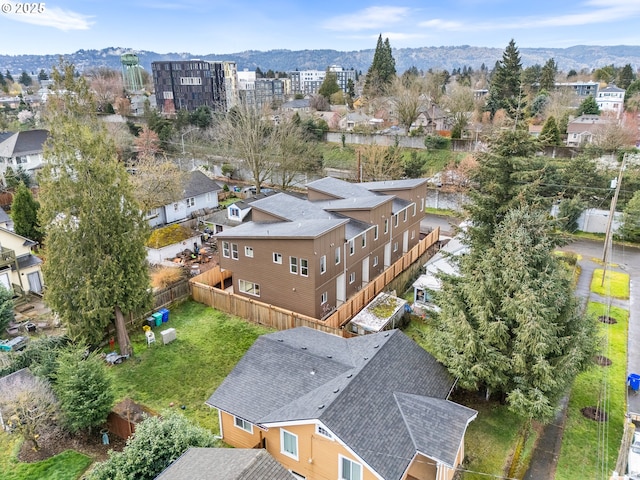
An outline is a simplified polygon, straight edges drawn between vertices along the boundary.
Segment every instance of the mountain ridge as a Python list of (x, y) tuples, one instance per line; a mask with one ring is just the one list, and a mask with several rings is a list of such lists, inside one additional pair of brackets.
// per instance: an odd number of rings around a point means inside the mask
[[(208, 60), (235, 60), (239, 70), (260, 68), (264, 71), (270, 70), (279, 71), (308, 70), (324, 70), (330, 65), (340, 65), (344, 68), (366, 72), (373, 58), (374, 49), (343, 51), (327, 49), (301, 50), (279, 49), (265, 51), (257, 50), (247, 50), (230, 54), (194, 54), (187, 52), (174, 52), (162, 53), (118, 47), (107, 47), (102, 49), (81, 49), (71, 54), (31, 55), (0, 55), (0, 71), (4, 72), (8, 69), (13, 75), (24, 71), (36, 73), (43, 69), (48, 72), (57, 63), (60, 56), (73, 63), (79, 71), (100, 67), (120, 68), (120, 54), (125, 53), (137, 53), (142, 66), (149, 71), (152, 61), (197, 59)], [(576, 45), (563, 48), (519, 48), (523, 66), (542, 65), (550, 58), (554, 59), (560, 71), (567, 72), (572, 69), (578, 71), (585, 69), (589, 71), (612, 64), (619, 67), (630, 63), (635, 70), (640, 68), (640, 46), (626, 45), (609, 46), (587, 45)], [(498, 48), (461, 45), (451, 46), (404, 48), (394, 48), (393, 53), (396, 63), (396, 68), (399, 74), (413, 66), (423, 70), (450, 70), (471, 66), (475, 71), (483, 64), (490, 69), (501, 59), (504, 49)]]

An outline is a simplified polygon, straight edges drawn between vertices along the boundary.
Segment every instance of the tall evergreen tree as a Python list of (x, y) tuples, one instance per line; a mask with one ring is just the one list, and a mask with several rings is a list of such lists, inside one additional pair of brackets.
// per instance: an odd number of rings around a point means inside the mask
[(393, 57), (389, 39), (383, 41), (380, 33), (378, 40), (372, 63), (368, 71), (364, 87), (364, 94), (372, 96), (383, 94), (393, 81), (396, 75), (395, 60)]
[(570, 274), (553, 253), (559, 239), (551, 234), (552, 226), (545, 212), (525, 204), (508, 212), (496, 229), (492, 244), (471, 255), (460, 256), (458, 262), (460, 276), (445, 276), (442, 280), (442, 289), (436, 296), (436, 302), (441, 309), (434, 332), (435, 355), (458, 380), (460, 386), (469, 389), (484, 389), (505, 399), (513, 411), (526, 418), (547, 421), (553, 417), (559, 397), (565, 392), (577, 374), (587, 367), (595, 351), (597, 330), (593, 320), (582, 318), (572, 288)]
[(541, 142), (546, 145), (561, 145), (561, 138), (555, 118), (556, 117), (550, 116), (544, 124), (539, 137)]
[(9, 70), (7, 69), (5, 73), (5, 77), (9, 82), (13, 82), (14, 80)]
[(632, 68), (630, 64), (626, 64), (619, 72), (617, 80), (617, 84), (620, 88), (627, 89), (631, 83), (635, 80), (635, 76)]
[(14, 229), (16, 233), (30, 239), (40, 243), (43, 236), (38, 221), (38, 211), (40, 207), (39, 203), (35, 200), (31, 192), (23, 182), (20, 182), (15, 193), (11, 209), (11, 217), (14, 223)]
[(491, 85), (490, 94), (492, 97), (490, 103), (495, 110), (490, 110), (492, 115), (500, 108), (504, 108), (508, 112), (510, 116), (515, 117), (522, 106), (521, 89), (521, 80), (522, 66), (520, 54), (513, 38), (509, 43), (505, 50), (501, 61), (497, 62), (495, 70), (491, 78)]
[(595, 99), (591, 94), (586, 99), (582, 101), (576, 112), (577, 116), (590, 114), (593, 115), (598, 115), (600, 112), (599, 107)]
[(72, 337), (89, 344), (97, 344), (103, 339), (106, 327), (114, 321), (121, 354), (133, 353), (123, 315), (147, 312), (151, 302), (149, 290), (150, 281), (144, 243), (148, 235), (148, 226), (134, 197), (124, 165), (118, 161), (115, 145), (107, 137), (103, 125), (95, 115), (95, 101), (84, 78), (75, 78), (73, 65), (61, 62), (60, 69), (54, 68), (52, 75), (57, 89), (66, 92), (47, 102), (46, 120), (51, 134), (45, 153), (49, 159), (40, 176), (40, 223), (46, 231), (46, 261), (42, 270), (47, 279), (46, 300), (67, 326)]
[(29, 86), (32, 84), (32, 80), (30, 75), (25, 71), (23, 71), (18, 82), (25, 86)]
[(540, 78), (540, 89), (545, 91), (552, 92), (555, 88), (556, 76), (558, 72), (558, 68), (555, 60), (551, 57), (545, 64), (542, 68)]
[(331, 95), (341, 90), (337, 82), (337, 77), (336, 73), (332, 72), (327, 72), (323, 81), (317, 93), (330, 100)]

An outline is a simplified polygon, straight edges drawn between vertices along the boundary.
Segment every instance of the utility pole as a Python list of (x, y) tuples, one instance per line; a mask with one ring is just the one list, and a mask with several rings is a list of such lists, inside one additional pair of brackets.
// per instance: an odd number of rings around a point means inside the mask
[(622, 177), (626, 162), (627, 154), (624, 154), (621, 164), (615, 188), (615, 192), (611, 204), (607, 225), (602, 260), (604, 265), (601, 285), (603, 287), (607, 268), (609, 250), (611, 249), (612, 237), (611, 239), (613, 219), (621, 185)]

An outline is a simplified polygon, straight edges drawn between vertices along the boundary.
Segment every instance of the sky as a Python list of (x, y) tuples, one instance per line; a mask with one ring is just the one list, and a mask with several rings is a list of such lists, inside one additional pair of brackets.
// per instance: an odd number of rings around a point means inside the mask
[(26, 4), (8, 0), (0, 0), (0, 54), (67, 54), (82, 49), (100, 49), (110, 47), (154, 51), (159, 53), (186, 52), (199, 55), (236, 53), (248, 50), (285, 50), (328, 49), (349, 51), (375, 48), (378, 35), (388, 38), (393, 48), (471, 45), (504, 49), (513, 37), (518, 47), (567, 47), (575, 45), (640, 45), (640, 0), (540, 0), (535, 2), (518, 0), (417, 0), (376, 2), (369, 0), (232, 0), (155, 0), (54, 0), (43, 2), (32, 12), (19, 12)]

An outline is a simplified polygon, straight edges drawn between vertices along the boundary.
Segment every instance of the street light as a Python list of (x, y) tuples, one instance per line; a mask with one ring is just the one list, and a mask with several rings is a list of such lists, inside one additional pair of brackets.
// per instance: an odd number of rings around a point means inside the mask
[(189, 133), (197, 129), (199, 127), (194, 127), (184, 132), (181, 136), (182, 155), (183, 155), (184, 157), (185, 153), (184, 136)]

